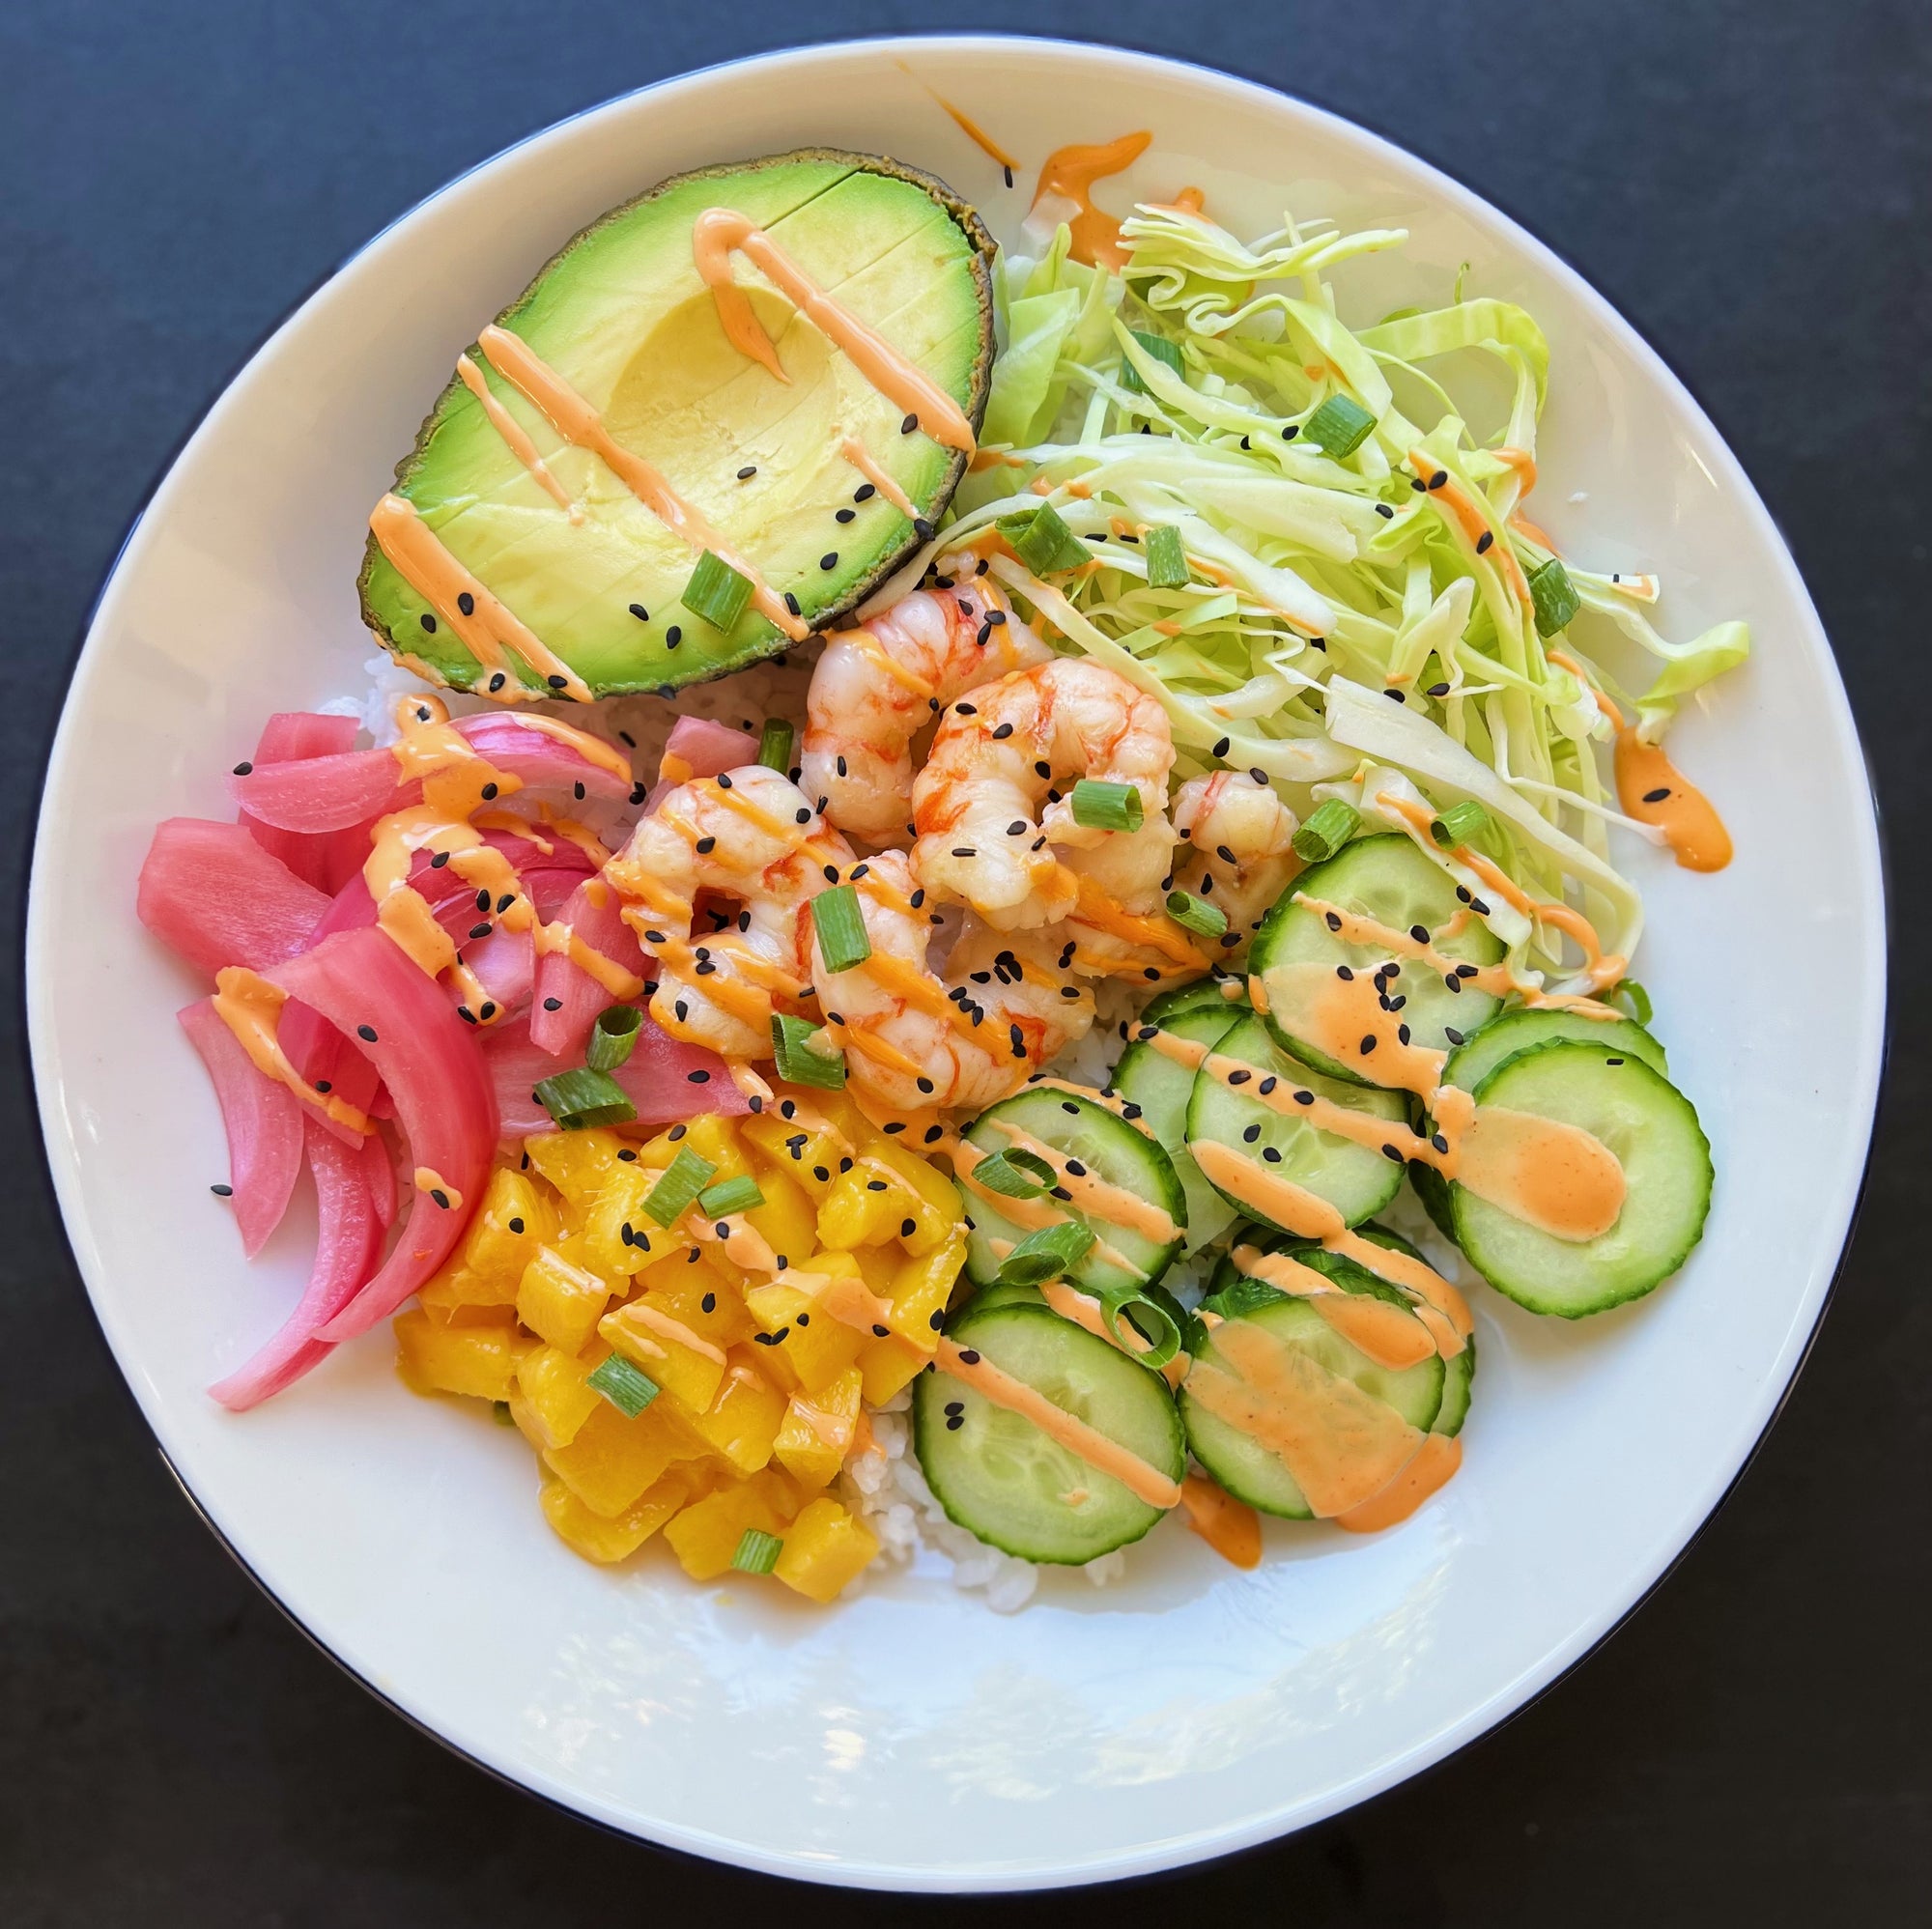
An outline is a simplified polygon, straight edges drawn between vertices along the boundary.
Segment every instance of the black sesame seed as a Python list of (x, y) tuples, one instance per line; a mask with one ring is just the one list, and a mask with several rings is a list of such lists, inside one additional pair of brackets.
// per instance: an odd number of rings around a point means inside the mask
[(439, 1207), (448, 1209), (450, 1204), (448, 1194), (440, 1188), (431, 1188), (430, 1197)]
[(1227, 1083), (1232, 1087), (1236, 1087), (1249, 1082), (1254, 1076), (1252, 1069), (1241, 1067), (1227, 1074)]
[(991, 734), (995, 741), (1003, 741), (1012, 735), (1014, 726), (1009, 723), (997, 725)]
[(1439, 682), (1429, 687), (1426, 694), (1432, 697), (1438, 698), (1444, 697), (1450, 694), (1451, 685), (1446, 682)]
[(487, 920), (474, 924), (469, 928), (469, 937), (473, 940), (479, 940), (490, 936), (494, 928), (493, 924)]
[(1257, 1088), (1258, 1093), (1264, 1096), (1272, 1092), (1276, 1088), (1279, 1082), (1275, 1075), (1269, 1074), (1263, 1079)]
[(795, 595), (787, 591), (784, 596), (784, 601), (788, 610), (794, 616), (798, 616), (802, 613), (800, 605)]
[(700, 855), (709, 855), (715, 850), (717, 840), (715, 836), (707, 836), (696, 840), (695, 846), (696, 853)]
[(252, 773), (253, 765), (251, 761), (244, 760), (234, 767), (233, 774), (239, 777), (245, 777)]
[(357, 1034), (365, 1042), (378, 1042), (378, 1035), (374, 1028), (366, 1024), (357, 1026)]
[(953, 847), (950, 854), (955, 858), (968, 859), (975, 857), (977, 853), (975, 847)]
[(1354, 974), (1350, 967), (1345, 965), (1337, 967), (1337, 978), (1345, 981), (1352, 981)]
[(1267, 1163), (1277, 1164), (1281, 1162), (1282, 1155), (1278, 1149), (1272, 1146), (1263, 1147), (1263, 1157)]
[(1259, 1140), (1261, 1133), (1261, 1127), (1259, 1123), (1252, 1123), (1244, 1128), (1242, 1135), (1244, 1142), (1253, 1143)]
[(1406, 703), (1405, 693), (1397, 689), (1390, 688), (1383, 691), (1384, 695), (1400, 704)]
[(233, 1188), (231, 1184), (217, 1182), (211, 1185), (209, 1190), (217, 1197), (231, 1197), (233, 1193)]
[(1431, 491), (1439, 490), (1445, 486), (1449, 478), (1446, 470), (1438, 469), (1429, 478), (1427, 487)]
[(708, 1083), (710, 1078), (709, 1070), (699, 1069), (687, 1073), (688, 1081), (696, 1084)]
[(958, 1431), (963, 1428), (964, 1422), (963, 1412), (956, 1414), (951, 1414), (947, 1417), (946, 1426), (949, 1431)]
[(841, 507), (835, 512), (835, 520), (840, 524), (848, 524), (856, 519), (856, 510), (848, 507)]
[(1378, 1041), (1376, 1036), (1372, 1034), (1364, 1035), (1360, 1042), (1359, 1050), (1363, 1056), (1371, 1054), (1376, 1048)]
[(1446, 1154), (1449, 1149), (1449, 1143), (1443, 1134), (1438, 1132), (1432, 1135), (1430, 1143), (1438, 1153)]
[(1338, 913), (1331, 911), (1324, 914), (1326, 924), (1331, 931), (1339, 931), (1342, 926), (1342, 919)]
[(498, 787), (496, 782), (492, 781), (484, 784), (481, 788), (480, 796), (486, 801), (494, 801), (498, 794)]
[(560, 674), (552, 674), (547, 678), (547, 682), (550, 687), (555, 689), (563, 689), (567, 687), (568, 681), (567, 676)]
[(908, 412), (902, 420), (900, 430), (901, 434), (912, 434), (919, 426), (919, 419), (916, 412)]
[(426, 633), (435, 634), (438, 629), (438, 624), (436, 619), (432, 614), (425, 612), (419, 618), (422, 628)]
[(1385, 519), (1393, 519), (1395, 512), (1393, 507), (1384, 503), (1377, 503), (1376, 507), (1377, 513)]
[(934, 526), (928, 520), (921, 516), (916, 516), (913, 520), (916, 536), (922, 541), (929, 541), (935, 533)]
[(1486, 554), (1493, 544), (1493, 532), (1486, 528), (1475, 544), (1475, 551), (1478, 555)]
[(493, 693), (501, 689), (504, 685), (506, 678), (505, 674), (499, 671), (493, 674), (488, 687)]
[(1231, 739), (1224, 735), (1213, 746), (1212, 754), (1218, 757), (1225, 757), (1231, 744)]
[(1669, 797), (1670, 793), (1668, 786), (1663, 786), (1644, 793), (1642, 801), (1648, 804), (1654, 804), (1663, 801)]
[(1465, 1035), (1454, 1028), (1444, 1026), (1444, 1035), (1452, 1044), (1459, 1045), (1464, 1042)]
[(932, 1329), (937, 1330), (942, 1327), (944, 1319), (943, 1311), (936, 1310), (930, 1315), (929, 1323)]
[(1475, 978), (1478, 974), (1478, 967), (1468, 962), (1456, 966), (1456, 975), (1460, 978)]

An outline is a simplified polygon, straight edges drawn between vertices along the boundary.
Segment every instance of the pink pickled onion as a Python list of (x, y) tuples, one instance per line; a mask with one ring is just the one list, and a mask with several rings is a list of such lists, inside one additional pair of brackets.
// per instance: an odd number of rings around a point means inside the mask
[[(668, 791), (691, 778), (709, 778), (757, 761), (760, 740), (744, 731), (697, 718), (683, 717), (674, 725), (666, 743), (658, 780), (644, 801), (644, 815), (653, 812)], [(689, 776), (668, 774), (665, 766), (684, 767)]]
[(260, 1072), (207, 998), (181, 1010), (178, 1019), (207, 1067), (220, 1106), (229, 1146), (233, 1209), (246, 1257), (254, 1257), (281, 1221), (299, 1173), (303, 1139), (302, 1105), (286, 1087)]
[[(580, 1057), (598, 1013), (613, 1002), (611, 992), (563, 951), (546, 951), (536, 961), (530, 1031), (532, 1040), (555, 1057)], [(599, 880), (589, 879), (576, 889), (558, 920), (591, 949), (639, 979), (646, 976), (646, 963), (633, 932), (623, 921), (615, 894)]]
[[(749, 1112), (749, 1102), (736, 1087), (724, 1061), (712, 1052), (671, 1038), (646, 1015), (629, 1059), (611, 1074), (636, 1105), (639, 1125), (677, 1123), (702, 1114), (733, 1116)], [(496, 1091), (502, 1136), (509, 1140), (555, 1130), (554, 1121), (532, 1092), (537, 1082), (559, 1071), (559, 1061), (530, 1041), (520, 1027), (482, 1036), (482, 1051)]]
[(137, 884), (137, 914), (150, 930), (183, 957), (211, 974), (230, 964), (264, 971), (301, 950), (330, 906), (324, 894), (295, 875), (241, 825), (173, 817), (157, 825)]
[(240, 1413), (272, 1396), (307, 1373), (333, 1348), (316, 1336), (318, 1329), (348, 1303), (375, 1268), (383, 1251), (383, 1220), (369, 1187), (369, 1167), (362, 1151), (351, 1151), (310, 1121), (306, 1149), (315, 1177), (319, 1214), (318, 1245), (311, 1275), (299, 1302), (280, 1328), (242, 1367), (209, 1389), (213, 1399)]
[(394, 1310), (433, 1273), (453, 1247), (480, 1195), (498, 1133), (494, 1092), (473, 1034), (463, 1024), (439, 984), (420, 971), (379, 927), (337, 932), (270, 975), (273, 981), (356, 1042), (387, 1090), (407, 1147), (409, 1167), (433, 1171), (452, 1205), (439, 1207), (426, 1192), (416, 1192), (400, 1238), (383, 1268), (317, 1335), (334, 1342), (353, 1337)]
[[(312, 759), (348, 752), (358, 729), (355, 718), (295, 712), (270, 715), (258, 739), (252, 761), (257, 766)], [(243, 810), (240, 820), (255, 839), (305, 882), (330, 894), (340, 885), (340, 853), (333, 847), (342, 834), (310, 835), (272, 827)]]

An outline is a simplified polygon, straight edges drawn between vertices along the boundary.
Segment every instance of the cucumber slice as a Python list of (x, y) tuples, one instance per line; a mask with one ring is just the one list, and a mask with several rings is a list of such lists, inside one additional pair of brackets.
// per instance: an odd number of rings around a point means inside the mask
[[(1252, 1067), (1257, 1076), (1245, 1089), (1231, 1089), (1204, 1068), (1196, 1075), (1188, 1104), (1187, 1138), (1226, 1146), (1264, 1174), (1283, 1178), (1330, 1202), (1352, 1226), (1383, 1209), (1399, 1191), (1405, 1168), (1378, 1150), (1316, 1129), (1297, 1115), (1277, 1113), (1263, 1098), (1246, 1095), (1271, 1077), (1293, 1090), (1308, 1090), (1338, 1104), (1391, 1121), (1406, 1118), (1406, 1096), (1395, 1091), (1324, 1078), (1281, 1049), (1260, 1017), (1252, 1014), (1236, 1023), (1214, 1049)], [(1235, 1186), (1216, 1186), (1233, 1205), (1251, 1217), (1266, 1221), (1265, 1211)]]
[[(1442, 1405), (1446, 1377), (1444, 1362), (1436, 1355), (1396, 1373), (1378, 1366), (1336, 1332), (1310, 1301), (1276, 1293), (1253, 1280), (1211, 1302), (1228, 1317), (1252, 1320), (1283, 1343), (1307, 1353), (1320, 1365), (1392, 1405), (1410, 1425), (1428, 1432)], [(1208, 1473), (1232, 1494), (1262, 1511), (1289, 1518), (1310, 1519), (1314, 1513), (1280, 1457), (1211, 1413), (1188, 1394), (1183, 1380), (1179, 1405), (1191, 1452)], [(1336, 1258), (1315, 1251), (1298, 1251), (1295, 1257), (1328, 1274), (1347, 1291), (1382, 1285), (1346, 1260), (1333, 1268), (1318, 1262)], [(1203, 1356), (1211, 1362), (1218, 1357), (1209, 1332)]]
[[(1008, 1553), (1041, 1564), (1080, 1565), (1142, 1538), (1163, 1515), (1118, 1481), (1056, 1443), (1030, 1421), (989, 1402), (968, 1384), (932, 1370), (916, 1377), (913, 1403), (915, 1449), (925, 1480), (950, 1518), (980, 1540)], [(1186, 1463), (1182, 1428), (1164, 1381), (1112, 1346), (1040, 1306), (1012, 1301), (981, 1309), (976, 1300), (955, 1322), (951, 1336), (1173, 1479), (1180, 1480)]]
[(1232, 1012), (1249, 1009), (1245, 978), (1216, 973), (1163, 992), (1149, 1002), (1141, 1012), (1138, 1023), (1163, 1025), (1183, 1012), (1198, 1008), (1223, 1007)]
[[(1663, 1046), (1642, 1026), (1629, 1019), (1602, 1020), (1560, 1009), (1520, 1007), (1501, 1012), (1449, 1055), (1443, 1073), (1444, 1082), (1472, 1092), (1489, 1073), (1517, 1053), (1557, 1039), (1573, 1039), (1603, 1044), (1614, 1052), (1629, 1052), (1667, 1078), (1668, 1068)], [(1450, 1185), (1435, 1169), (1418, 1161), (1410, 1165), (1410, 1177), (1415, 1192), (1437, 1230), (1453, 1241), (1456, 1235), (1450, 1206)]]
[[(1142, 1120), (1168, 1153), (1187, 1200), (1186, 1250), (1190, 1253), (1217, 1238), (1235, 1220), (1234, 1210), (1207, 1180), (1186, 1149), (1186, 1115), (1195, 1075), (1188, 1066), (1167, 1057), (1151, 1042), (1136, 1038), (1120, 1057), (1109, 1085), (1114, 1092), (1141, 1109)], [(1212, 979), (1199, 982), (1208, 988), (1203, 996), (1194, 985), (1151, 1002), (1141, 1015), (1140, 1030), (1151, 1025), (1177, 1037), (1213, 1047), (1223, 1039), (1249, 1009), (1239, 979), (1224, 981), (1236, 989), (1232, 998)]]
[(1465, 1341), (1463, 1349), (1452, 1358), (1444, 1362), (1445, 1374), (1441, 1404), (1431, 1428), (1432, 1432), (1450, 1436), (1460, 1433), (1468, 1412), (1476, 1363), (1476, 1341), (1472, 1333)]
[(1628, 1193), (1616, 1224), (1593, 1241), (1561, 1241), (1457, 1185), (1451, 1186), (1451, 1211), (1457, 1243), (1489, 1283), (1531, 1311), (1575, 1319), (1597, 1313), (1648, 1292), (1681, 1266), (1701, 1236), (1714, 1177), (1709, 1146), (1690, 1102), (1642, 1059), (1591, 1042), (1558, 1039), (1514, 1055), (1490, 1073), (1476, 1090), (1477, 1101), (1580, 1126), (1605, 1145), (1623, 1167)]
[[(1179, 1252), (1187, 1224), (1187, 1201), (1170, 1160), (1160, 1145), (1103, 1105), (1056, 1088), (1044, 1087), (1022, 1092), (989, 1109), (969, 1127), (964, 1137), (983, 1153), (1012, 1149), (1016, 1142), (1002, 1126), (1008, 1123), (1085, 1168), (1091, 1176), (1158, 1206), (1174, 1224), (1174, 1234), (1163, 1242), (1139, 1230), (1083, 1212), (1073, 1201), (1051, 1198), (1042, 1202), (1069, 1220), (1089, 1226), (1096, 1244), (1068, 1270), (1067, 1277), (1082, 1290), (1098, 1294), (1156, 1281)], [(960, 1186), (969, 1232), (966, 1272), (975, 1285), (987, 1286), (997, 1278), (1005, 1252), (995, 1252), (992, 1242), (1016, 1246), (1030, 1230), (1001, 1210), (999, 1203)], [(1105, 1257), (1107, 1248), (1118, 1254), (1125, 1266)]]
[[(1288, 1051), (1333, 1077), (1358, 1083), (1357, 1075), (1296, 1035), (1296, 996), (1289, 982), (1278, 976), (1284, 966), (1310, 962), (1373, 971), (1388, 958), (1382, 950), (1343, 943), (1300, 898), (1319, 898), (1405, 933), (1417, 926), (1439, 931), (1463, 909), (1454, 881), (1399, 833), (1356, 838), (1334, 857), (1301, 873), (1289, 892), (1269, 912), (1250, 950), (1250, 968), (1267, 989), (1267, 1027)], [(1498, 998), (1466, 986), (1455, 992), (1438, 973), (1412, 959), (1398, 959), (1405, 1018), (1415, 1043), (1440, 1050), (1471, 1035), (1496, 1012)], [(1472, 917), (1463, 930), (1435, 946), (1441, 954), (1483, 967), (1501, 960), (1505, 947), (1486, 925)]]

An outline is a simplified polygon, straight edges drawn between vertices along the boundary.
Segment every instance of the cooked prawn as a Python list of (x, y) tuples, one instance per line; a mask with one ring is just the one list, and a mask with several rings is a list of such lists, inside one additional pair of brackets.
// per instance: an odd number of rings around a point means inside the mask
[(1224, 912), (1230, 924), (1218, 941), (1218, 949), (1231, 952), (1246, 941), (1302, 865), (1291, 847), (1298, 820), (1272, 788), (1243, 771), (1224, 771), (1188, 780), (1176, 797), (1174, 816), (1178, 837), (1188, 848), (1176, 868), (1177, 886)]
[[(759, 764), (674, 787), (636, 827), (625, 848), (603, 873), (624, 900), (621, 913), (667, 980), (653, 1001), (653, 1017), (672, 1035), (734, 1058), (769, 1058), (775, 998), (796, 999), (809, 984), (800, 950), (799, 915), (810, 897), (827, 887), (825, 867), (850, 865), (854, 853), (782, 774)], [(700, 892), (733, 902), (709, 914), (718, 930), (693, 935)]]
[[(1037, 928), (1065, 919), (1081, 900), (1083, 880), (1118, 909), (1136, 914), (1152, 910), (1169, 867), (1174, 836), (1167, 814), (1166, 784), (1175, 758), (1169, 723), (1160, 704), (1112, 670), (1085, 660), (1066, 657), (1010, 674), (956, 702), (945, 716), (914, 787), (915, 872), (938, 895), (969, 904), (989, 923), (1006, 930)], [(1142, 799), (1143, 821), (1138, 831), (1109, 830), (1076, 823), (1068, 795), (1079, 777), (1132, 786)]]
[(936, 713), (962, 695), (1013, 669), (1049, 660), (1050, 650), (984, 581), (968, 581), (952, 589), (914, 592), (862, 625), (831, 636), (811, 676), (801, 763), (803, 784), (839, 829), (880, 844), (896, 842), (910, 826), (913, 780), (912, 743)]
[(1042, 1064), (1092, 1028), (1095, 1010), (1091, 991), (1056, 968), (1050, 954), (1032, 934), (1002, 934), (969, 917), (940, 974), (926, 963), (932, 918), (902, 851), (867, 858), (850, 869), (872, 951), (864, 963), (838, 974), (826, 970), (809, 912), (799, 915), (800, 946), (810, 966), (828, 1028), (844, 1049), (849, 1078), (893, 1108), (982, 1107), (1016, 1091)]

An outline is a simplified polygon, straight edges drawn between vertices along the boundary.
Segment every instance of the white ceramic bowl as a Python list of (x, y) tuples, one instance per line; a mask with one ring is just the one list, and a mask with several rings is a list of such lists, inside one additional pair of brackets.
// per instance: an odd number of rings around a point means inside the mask
[[(1861, 752), (1819, 622), (1765, 509), (1708, 420), (1653, 354), (1561, 261), (1474, 196), (1378, 138), (1260, 87), (1159, 59), (1047, 42), (971, 38), (858, 43), (769, 56), (667, 83), (567, 122), (463, 177), (376, 239), (298, 312), (233, 383), (158, 488), (102, 595), (54, 751), (36, 853), (28, 945), (31, 1040), (52, 1168), (76, 1256), (114, 1352), (184, 1486), (266, 1590), (368, 1686), (478, 1763), (611, 1827), (711, 1858), (821, 1881), (911, 1888), (1013, 1888), (1118, 1877), (1230, 1851), (1334, 1813), (1476, 1738), (1586, 1653), (1657, 1580), (1722, 1497), (1784, 1396), (1822, 1310), (1858, 1194), (1879, 1078), (1884, 987), (1879, 848)], [(261, 1412), (231, 1418), (202, 1392), (275, 1325), (304, 1273), (309, 1225), (293, 1223), (251, 1268), (208, 1183), (226, 1170), (214, 1101), (170, 1014), (201, 990), (136, 924), (133, 880), (156, 818), (229, 812), (220, 782), (268, 714), (354, 689), (367, 649), (353, 591), (369, 508), (462, 347), (580, 224), (680, 168), (818, 143), (875, 148), (946, 176), (1010, 240), (1046, 150), (1145, 127), (1156, 137), (1123, 185), (1137, 199), (1196, 184), (1236, 230), (1275, 226), (1283, 209), (1411, 229), (1407, 264), (1355, 281), (1373, 310), (1441, 292), (1463, 261), (1473, 288), (1526, 302), (1554, 350), (1537, 511), (1586, 562), (1663, 571), (1674, 633), (1747, 614), (1757, 653), (1672, 740), (1736, 829), (1738, 861), (1714, 878), (1636, 858), (1653, 915), (1638, 969), (1718, 1152), (1719, 1189), (1704, 1243), (1684, 1274), (1638, 1306), (1573, 1327), (1479, 1298), (1482, 1361), (1463, 1475), (1406, 1527), (1371, 1540), (1277, 1523), (1259, 1573), (1236, 1573), (1177, 1528), (1133, 1553), (1130, 1580), (1106, 1592), (1063, 1575), (1012, 1619), (917, 1572), (817, 1613), (753, 1586), (694, 1588), (659, 1557), (613, 1574), (582, 1564), (548, 1534), (527, 1447), (476, 1413), (405, 1395), (379, 1331)], [(926, 78), (1023, 160), (1016, 191), (933, 103)]]

